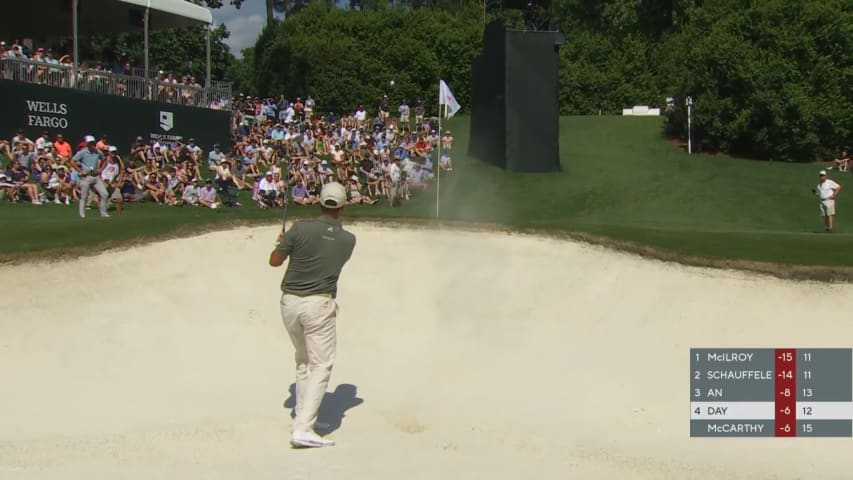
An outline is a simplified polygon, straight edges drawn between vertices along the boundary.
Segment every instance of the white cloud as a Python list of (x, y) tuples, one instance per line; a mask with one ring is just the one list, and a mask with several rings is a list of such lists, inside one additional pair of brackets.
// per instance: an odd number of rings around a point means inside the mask
[(255, 14), (247, 14), (249, 15), (235, 16), (218, 23), (224, 23), (231, 35), (225, 41), (232, 53), (239, 58), (242, 56), (242, 50), (247, 47), (254, 45), (265, 24), (265, 19), (263, 15)]

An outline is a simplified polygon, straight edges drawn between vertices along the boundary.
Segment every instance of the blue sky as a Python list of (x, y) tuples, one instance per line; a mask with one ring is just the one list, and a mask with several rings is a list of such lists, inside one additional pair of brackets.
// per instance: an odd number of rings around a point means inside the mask
[[(216, 24), (225, 24), (231, 35), (225, 42), (230, 47), (231, 53), (238, 57), (242, 57), (242, 49), (253, 45), (264, 26), (266, 13), (264, 0), (245, 0), (239, 11), (229, 2), (223, 1), (224, 5), (220, 8), (211, 10)], [(341, 7), (350, 3), (347, 1), (339, 0), (335, 2)]]
[(265, 23), (265, 2), (261, 0), (246, 0), (239, 10), (235, 8), (227, 2), (220, 8), (211, 10), (216, 24), (224, 23), (231, 34), (230, 38), (226, 39), (225, 43), (229, 45), (231, 53), (240, 58), (242, 49), (254, 44)]

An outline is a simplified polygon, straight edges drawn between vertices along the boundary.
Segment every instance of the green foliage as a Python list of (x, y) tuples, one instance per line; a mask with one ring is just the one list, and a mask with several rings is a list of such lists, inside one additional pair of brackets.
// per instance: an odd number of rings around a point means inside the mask
[(456, 12), (425, 8), (410, 10), (382, 7), (356, 12), (330, 8), (321, 1), (310, 5), (303, 11), (265, 30), (258, 39), (249, 71), (249, 82), (256, 93), (276, 96), (281, 93), (289, 97), (312, 95), (322, 110), (348, 111), (365, 102), (371, 102), (366, 108), (373, 111), (377, 102), (387, 93), (392, 106), (404, 99), (410, 102), (422, 98), (427, 108), (436, 108), (439, 77), (447, 81), (462, 104), (469, 105), (471, 61), (479, 54), (482, 43), (482, 11), (472, 7)]
[[(186, 28), (182, 29), (151, 31), (149, 37), (150, 70), (155, 72), (159, 69), (179, 75), (190, 73), (202, 82), (205, 77), (206, 63), (206, 36), (203, 28)], [(144, 46), (142, 33), (125, 33), (116, 35), (101, 34), (93, 36), (89, 42), (81, 42), (81, 57), (94, 59), (110, 64), (129, 61), (133, 67), (143, 68), (144, 64)], [(231, 67), (235, 60), (224, 41), (230, 34), (223, 24), (211, 30), (211, 74), (214, 80), (224, 79), (226, 73)]]
[[(747, 0), (716, 2), (698, 0), (554, 0), (552, 23), (568, 37), (560, 52), (560, 108), (562, 114), (616, 114), (633, 105), (665, 106), (666, 96), (676, 97), (676, 108), (667, 113), (666, 133), (686, 137), (685, 96), (695, 97), (695, 143), (701, 149), (764, 159), (798, 161), (830, 158), (850, 137), (853, 126), (853, 59), (853, 13), (848, 0)], [(523, 28), (524, 20), (522, 11), (495, 7), (484, 13), (482, 2), (471, 0), (399, 0), (392, 7), (384, 0), (351, 1), (357, 10), (334, 9), (327, 0), (317, 0), (298, 13), (264, 30), (251, 54), (231, 71), (245, 93), (266, 95), (315, 96), (322, 109), (347, 111), (366, 101), (370, 111), (385, 93), (392, 102), (422, 98), (430, 109), (434, 107), (438, 78), (445, 78), (464, 107), (470, 106), (470, 65), (481, 49), (483, 24), (497, 18), (512, 28)]]
[[(674, 81), (674, 92), (680, 99), (690, 94), (695, 98), (694, 137), (703, 149), (772, 160), (807, 161), (832, 158), (850, 135), (853, 127), (853, 95), (850, 90), (853, 79), (853, 11), (845, 0), (767, 0), (752, 2), (711, 2), (703, 8), (694, 8), (690, 13), (691, 21), (671, 43), (670, 73)], [(684, 112), (676, 111), (668, 117), (667, 128), (670, 132), (683, 135), (686, 125)]]

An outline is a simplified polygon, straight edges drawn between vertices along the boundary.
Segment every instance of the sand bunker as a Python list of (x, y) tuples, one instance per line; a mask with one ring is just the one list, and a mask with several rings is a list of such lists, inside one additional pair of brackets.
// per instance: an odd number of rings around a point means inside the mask
[(689, 439), (689, 348), (693, 346), (788, 347), (853, 346), (853, 288), (803, 284), (663, 264), (576, 243), (514, 235), (400, 229), (354, 225), (359, 245), (341, 280), (338, 360), (320, 419), (331, 424), (336, 448), (307, 451), (288, 448), (293, 354), (277, 308), (281, 270), (265, 266), (277, 228), (239, 229), (49, 265), (2, 267), (4, 310), (0, 324), (0, 478), (361, 479), (621, 479), (850, 478), (850, 439)]

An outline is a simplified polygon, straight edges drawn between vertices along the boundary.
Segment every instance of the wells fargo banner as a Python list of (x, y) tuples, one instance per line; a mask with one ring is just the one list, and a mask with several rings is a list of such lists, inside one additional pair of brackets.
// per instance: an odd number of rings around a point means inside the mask
[(86, 92), (67, 88), (50, 87), (8, 80), (0, 80), (0, 102), (3, 106), (3, 111), (0, 115), (0, 138), (10, 139), (18, 129), (23, 128), (29, 138), (34, 139), (46, 131), (52, 136), (60, 132), (74, 146), (86, 135), (100, 136), (107, 133), (109, 143), (116, 146), (122, 154), (126, 154), (137, 137), (142, 137), (147, 141), (154, 139), (167, 143), (194, 138), (197, 144), (206, 151), (211, 150), (214, 143), (221, 143), (226, 150), (230, 144), (230, 112), (146, 101)]

